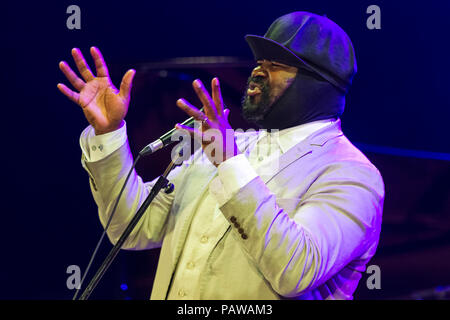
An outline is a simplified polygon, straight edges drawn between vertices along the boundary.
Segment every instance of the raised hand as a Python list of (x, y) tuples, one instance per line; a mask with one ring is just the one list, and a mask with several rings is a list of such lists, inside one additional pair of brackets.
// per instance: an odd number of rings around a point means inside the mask
[(130, 93), (135, 70), (131, 69), (126, 72), (121, 81), (120, 90), (115, 87), (111, 81), (108, 70), (99, 48), (91, 47), (90, 52), (94, 60), (96, 69), (96, 75), (95, 77), (86, 62), (80, 50), (76, 48), (72, 49), (72, 55), (78, 70), (81, 75), (82, 79), (71, 69), (67, 62), (63, 61), (59, 62), (59, 67), (69, 81), (76, 90), (74, 91), (70, 89), (65, 85), (61, 83), (57, 84), (58, 89), (71, 100), (78, 104), (82, 109), (86, 118), (95, 130), (96, 135), (107, 133), (118, 129), (123, 125), (123, 121), (127, 113), (130, 100)]
[(201, 122), (201, 130), (200, 130), (176, 123), (176, 128), (187, 131), (196, 139), (201, 141), (203, 150), (211, 162), (216, 166), (230, 158), (235, 156), (240, 153), (235, 141), (235, 133), (228, 121), (229, 109), (224, 109), (224, 105), (222, 97), (218, 78), (214, 78), (211, 83), (212, 91), (212, 98), (209, 94), (200, 80), (193, 81), (193, 87), (203, 106), (205, 114), (184, 99), (177, 100), (177, 106), (189, 115)]

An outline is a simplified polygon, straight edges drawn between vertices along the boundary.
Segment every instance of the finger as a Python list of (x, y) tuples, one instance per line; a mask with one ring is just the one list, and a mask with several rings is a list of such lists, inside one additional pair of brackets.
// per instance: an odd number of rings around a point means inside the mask
[(97, 77), (109, 77), (109, 72), (103, 57), (99, 49), (95, 47), (91, 47), (90, 50), (92, 57), (93, 57), (96, 68)]
[(217, 117), (217, 112), (214, 103), (206, 89), (203, 84), (200, 80), (196, 79), (193, 83), (193, 86), (196, 93), (203, 105), (205, 110), (205, 113), (210, 119), (215, 120)]
[(66, 86), (66, 85), (59, 83), (57, 86), (60, 91), (71, 100), (76, 103), (79, 104), (79, 94), (73, 91)]
[(230, 110), (228, 109), (224, 109), (224, 114), (227, 120), (228, 120), (230, 112)]
[(122, 98), (127, 99), (130, 97), (131, 87), (132, 89), (132, 83), (134, 76), (136, 72), (134, 69), (131, 69), (127, 71), (123, 77), (120, 85), (120, 89), (119, 94)]
[(81, 75), (86, 82), (91, 80), (95, 78), (94, 77), (85, 60), (81, 52), (78, 48), (74, 48), (73, 50), (72, 48), (72, 55), (79, 71)]
[(73, 86), (73, 87), (79, 91), (81, 91), (84, 86), (85, 86), (85, 82), (79, 78), (76, 74), (65, 61), (63, 61), (59, 63), (59, 67), (69, 81)]
[(216, 77), (214, 78), (213, 78), (211, 83), (212, 91), (212, 99), (213, 101), (218, 115), (222, 115), (223, 113), (223, 101), (220, 86), (219, 81), (217, 77)]
[(179, 108), (180, 108), (190, 116), (199, 121), (203, 121), (207, 116), (202, 112), (184, 99), (178, 99), (176, 103)]

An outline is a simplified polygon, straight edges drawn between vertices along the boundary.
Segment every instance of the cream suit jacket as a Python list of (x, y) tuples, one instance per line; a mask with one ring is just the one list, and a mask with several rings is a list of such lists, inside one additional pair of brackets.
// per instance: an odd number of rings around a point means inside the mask
[[(273, 171), (259, 175), (233, 195), (220, 209), (227, 222), (222, 225), (217, 242), (209, 256), (200, 279), (200, 299), (351, 299), (368, 262), (374, 254), (379, 241), (384, 197), (384, 184), (379, 171), (342, 133), (340, 119), (332, 124), (314, 133), (281, 155)], [(171, 194), (160, 192), (124, 245), (122, 249), (143, 250), (162, 246), (151, 299), (166, 299), (173, 275), (185, 242), (190, 223), (200, 200), (217, 171), (216, 167), (207, 161), (201, 161), (201, 148), (190, 159), (174, 169), (168, 178), (176, 187)], [(89, 174), (92, 193), (99, 210), (100, 221), (105, 226), (109, 213), (133, 161), (128, 142), (105, 158), (96, 162), (81, 161)], [(145, 199), (155, 181), (144, 183), (137, 173), (133, 171), (108, 231), (108, 237), (113, 244), (117, 241), (133, 215)], [(236, 221), (244, 231), (246, 237), (242, 237), (235, 226)]]

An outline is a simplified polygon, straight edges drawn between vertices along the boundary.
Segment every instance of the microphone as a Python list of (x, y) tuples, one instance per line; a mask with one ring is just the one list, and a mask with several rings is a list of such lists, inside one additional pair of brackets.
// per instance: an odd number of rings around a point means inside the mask
[[(169, 131), (163, 135), (161, 136), (156, 140), (144, 147), (139, 153), (140, 156), (146, 156), (151, 154), (177, 141), (173, 141), (171, 138), (177, 129), (175, 128), (174, 128)], [(180, 124), (191, 127), (194, 124), (195, 120), (193, 117), (191, 117)], [(203, 111), (203, 108), (201, 108), (200, 111)]]

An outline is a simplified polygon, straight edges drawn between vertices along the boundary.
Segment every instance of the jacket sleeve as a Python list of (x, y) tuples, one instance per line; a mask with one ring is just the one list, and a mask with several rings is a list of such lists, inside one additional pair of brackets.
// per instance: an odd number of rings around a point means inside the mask
[[(133, 163), (133, 158), (127, 141), (121, 147), (105, 158), (94, 162), (88, 162), (82, 155), (82, 163), (89, 175), (90, 185), (93, 196), (98, 208), (98, 212), (101, 224), (105, 227), (119, 192)], [(168, 216), (179, 183), (183, 174), (183, 165), (174, 168), (170, 173), (167, 179), (175, 185), (175, 190), (170, 194), (160, 191), (138, 223), (123, 246), (123, 249), (143, 250), (161, 246), (167, 224)], [(122, 195), (113, 218), (107, 231), (108, 236), (112, 244), (116, 243), (132, 218), (146, 198), (158, 178), (145, 184), (133, 168), (132, 173)]]
[(221, 207), (221, 211), (233, 227), (233, 232), (250, 258), (278, 294), (287, 297), (295, 297), (324, 283), (354, 259), (360, 259), (369, 249), (372, 253), (378, 243), (384, 197), (384, 186), (381, 176), (375, 167), (359, 163), (343, 162), (334, 164), (325, 169), (300, 199), (294, 211), (288, 214), (277, 203), (277, 197), (269, 190), (260, 177), (254, 178), (237, 192)]

